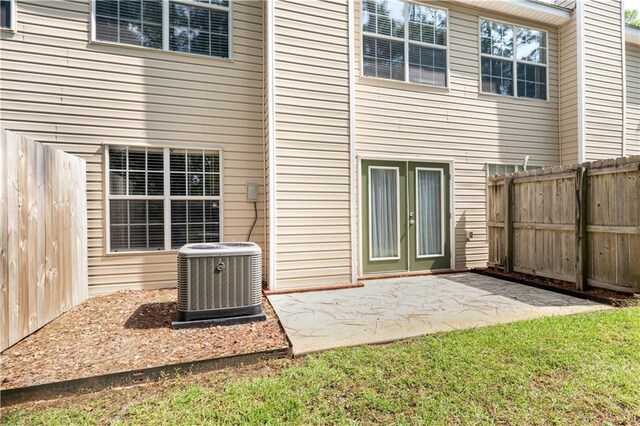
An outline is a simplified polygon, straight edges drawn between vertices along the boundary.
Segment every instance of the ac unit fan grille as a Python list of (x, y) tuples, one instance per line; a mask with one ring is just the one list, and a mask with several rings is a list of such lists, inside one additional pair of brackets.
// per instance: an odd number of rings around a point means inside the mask
[[(190, 312), (256, 306), (261, 304), (261, 279), (262, 261), (260, 253), (255, 255), (226, 256), (178, 257), (178, 310), (185, 312)], [(225, 265), (221, 271), (216, 268), (221, 263)]]

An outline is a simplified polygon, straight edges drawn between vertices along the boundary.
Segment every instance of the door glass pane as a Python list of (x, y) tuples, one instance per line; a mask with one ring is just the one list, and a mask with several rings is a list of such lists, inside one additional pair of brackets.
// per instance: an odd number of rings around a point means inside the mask
[(384, 258), (391, 258), (399, 256), (398, 214), (398, 204), (399, 200), (398, 187), (398, 169), (370, 168), (370, 222), (371, 230), (370, 234), (371, 242), (371, 259)]
[(417, 234), (418, 256), (438, 255), (442, 254), (442, 173), (438, 170), (431, 170), (417, 169), (417, 192), (416, 196), (417, 210)]

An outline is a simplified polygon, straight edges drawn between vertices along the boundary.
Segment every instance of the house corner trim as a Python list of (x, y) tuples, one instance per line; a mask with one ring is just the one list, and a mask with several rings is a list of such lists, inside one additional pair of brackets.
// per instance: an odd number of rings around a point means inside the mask
[(576, 5), (577, 33), (577, 42), (578, 46), (577, 59), (577, 66), (578, 70), (577, 75), (578, 117), (578, 163), (586, 162), (586, 95), (585, 91), (586, 87), (585, 80), (585, 21), (584, 2), (577, 0)]
[(349, 153), (350, 175), (350, 220), (351, 264), (351, 283), (357, 282), (358, 262), (358, 243), (357, 220), (357, 175), (356, 152), (356, 110), (355, 87), (355, 27), (354, 0), (348, 0), (348, 72), (349, 86), (348, 90), (349, 106)]
[(276, 282), (277, 264), (276, 260), (277, 252), (277, 201), (276, 145), (275, 108), (276, 103), (275, 84), (275, 12), (275, 0), (268, 0), (266, 5), (267, 21), (267, 29), (266, 33), (267, 41), (267, 74), (269, 119), (268, 120), (269, 131), (268, 135), (269, 157), (269, 227), (268, 243), (269, 253), (268, 278), (268, 287), (271, 291), (276, 290)]

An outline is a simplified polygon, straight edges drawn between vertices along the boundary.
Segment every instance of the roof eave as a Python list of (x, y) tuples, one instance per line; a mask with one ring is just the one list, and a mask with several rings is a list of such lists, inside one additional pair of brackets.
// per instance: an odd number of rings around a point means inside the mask
[(640, 45), (640, 27), (633, 26), (629, 25), (626, 25), (625, 30), (625, 39), (626, 43), (629, 43), (633, 44)]
[(504, 14), (530, 20), (537, 21), (556, 26), (563, 24), (571, 19), (571, 11), (565, 8), (533, 0), (454, 0), (455, 2)]

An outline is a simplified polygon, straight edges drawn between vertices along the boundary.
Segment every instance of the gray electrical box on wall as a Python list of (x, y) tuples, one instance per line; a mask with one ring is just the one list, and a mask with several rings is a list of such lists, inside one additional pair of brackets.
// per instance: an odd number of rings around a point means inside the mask
[(258, 183), (248, 182), (246, 188), (247, 201), (251, 201), (253, 202), (257, 201), (258, 197)]

